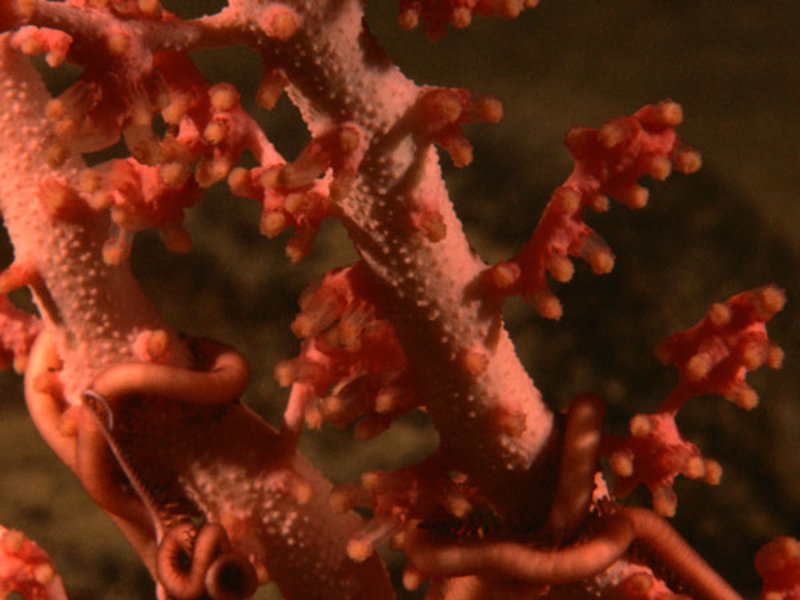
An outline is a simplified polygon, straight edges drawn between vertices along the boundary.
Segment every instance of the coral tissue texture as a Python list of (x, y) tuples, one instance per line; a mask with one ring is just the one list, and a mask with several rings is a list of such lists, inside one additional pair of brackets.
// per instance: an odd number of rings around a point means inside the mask
[(795, 212), (797, 121), (788, 100), (798, 86), (796, 8), (779, 13), (738, 0), (728, 7), (660, 6), (630, 1), (603, 8), (584, 2), (402, 0), (396, 8), (348, 0), (182, 2), (162, 0), (0, 0), (0, 210), (7, 235), (0, 281), (0, 358), (8, 373), (0, 416), (0, 597), (209, 599), (598, 598), (794, 599), (800, 595), (796, 445), (798, 418), (794, 303), (798, 292)]

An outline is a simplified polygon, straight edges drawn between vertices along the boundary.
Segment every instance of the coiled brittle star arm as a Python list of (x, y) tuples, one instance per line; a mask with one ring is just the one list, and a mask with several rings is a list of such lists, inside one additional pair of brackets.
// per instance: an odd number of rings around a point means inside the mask
[(255, 572), (246, 558), (231, 551), (230, 544), (225, 530), (219, 524), (207, 523), (199, 528), (188, 522), (173, 526), (167, 533), (159, 548), (157, 559), (157, 572), (164, 589), (177, 598), (197, 598), (207, 591), (210, 596), (216, 600), (234, 600), (251, 596), (258, 584)]

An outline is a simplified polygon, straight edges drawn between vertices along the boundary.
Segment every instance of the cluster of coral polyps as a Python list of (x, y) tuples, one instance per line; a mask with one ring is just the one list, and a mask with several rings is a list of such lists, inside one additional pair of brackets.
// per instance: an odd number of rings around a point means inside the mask
[(657, 353), (663, 363), (676, 366), (680, 372), (679, 382), (654, 414), (638, 414), (630, 421), (630, 436), (622, 439), (610, 438), (607, 443), (611, 468), (617, 476), (615, 492), (624, 497), (640, 482), (652, 492), (655, 510), (662, 515), (674, 516), (678, 501), (672, 487), (677, 474), (715, 484), (720, 482), (721, 467), (715, 460), (704, 458), (697, 447), (680, 434), (675, 420), (678, 410), (691, 398), (708, 394), (720, 394), (744, 409), (754, 409), (758, 398), (755, 391), (744, 381), (747, 373), (764, 365), (779, 369), (783, 359), (782, 349), (770, 341), (767, 335), (766, 324), (785, 304), (784, 292), (773, 285), (737, 294), (725, 302), (715, 303), (699, 323), (664, 340), (657, 348)]
[[(555, 190), (529, 242), (512, 259), (488, 266), (470, 247), (441, 177), (438, 148), (458, 167), (474, 159), (463, 126), (502, 118), (500, 102), (463, 90), (417, 85), (402, 74), (366, 30), (361, 0), (231, 0), (220, 13), (184, 20), (152, 0), (0, 0), (0, 209), (15, 250), (15, 262), (0, 274), (0, 360), (26, 372), (26, 400), (40, 433), (132, 543), (155, 579), (160, 599), (243, 598), (271, 578), (289, 599), (380, 600), (393, 596), (385, 567), (374, 550), (390, 540), (410, 556), (403, 583), (411, 589), (430, 579), (430, 598), (534, 596), (561, 589), (576, 597), (657, 598), (672, 592), (630, 546), (645, 545), (655, 566), (671, 571), (696, 595), (707, 600), (738, 600), (737, 595), (656, 512), (618, 505), (598, 473), (601, 455), (607, 454), (619, 497), (641, 482), (653, 492), (655, 511), (665, 516), (677, 509), (672, 485), (678, 474), (716, 483), (720, 467), (678, 432), (674, 414), (692, 395), (719, 393), (748, 409), (757, 401), (744, 376), (761, 365), (777, 367), (782, 353), (766, 336), (766, 323), (784, 304), (783, 292), (771, 285), (714, 305), (700, 324), (665, 341), (658, 354), (680, 370), (679, 384), (657, 413), (633, 418), (630, 437), (603, 436), (603, 401), (591, 393), (575, 398), (564, 416), (553, 415), (520, 362), (502, 322), (502, 301), (519, 293), (548, 319), (564, 312), (548, 281), (570, 281), (578, 257), (599, 274), (610, 272), (615, 256), (584, 218), (589, 210), (606, 211), (611, 198), (637, 210), (648, 202), (640, 180), (696, 171), (701, 158), (678, 137), (682, 108), (672, 100), (654, 104), (595, 128), (574, 128), (565, 138), (576, 165), (566, 182)], [(356, 264), (329, 272), (303, 294), (292, 330), (302, 341), (299, 357), (278, 362), (275, 377), (292, 391), (280, 433), (238, 401), (249, 374), (243, 358), (230, 347), (181, 335), (166, 323), (138, 286), (127, 264), (136, 232), (155, 228), (169, 251), (188, 252), (192, 242), (182, 218), (211, 185), (224, 182), (235, 195), (261, 202), (260, 232), (271, 238), (292, 229), (286, 252), (294, 263), (308, 255), (323, 218), (340, 219), (361, 258)], [(356, 437), (376, 436), (407, 410), (424, 408), (441, 437), (438, 451), (421, 463), (390, 473), (374, 472), (334, 487), (298, 454), (296, 443), (303, 426), (353, 426)], [(286, 91), (308, 126), (312, 139), (293, 161), (280, 156), (229, 83), (209, 83), (191, 61), (189, 50), (238, 44), (252, 48), (264, 63), (255, 100), (269, 110)], [(512, 17), (537, 0), (401, 0), (400, 26), (422, 26), (432, 39), (481, 15)], [(64, 596), (48, 560), (18, 532), (1, 530), (0, 589), (56, 600)], [(797, 598), (797, 543), (783, 537), (758, 554), (768, 599)], [(52, 68), (69, 61), (82, 67), (78, 80), (53, 99), (28, 58), (37, 54)], [(122, 141), (126, 155), (89, 167), (83, 157)], [(6, 296), (27, 285), (40, 314), (20, 312)], [(372, 514), (366, 522), (353, 509), (357, 506)]]
[(786, 536), (781, 536), (761, 548), (756, 555), (755, 562), (756, 569), (763, 579), (764, 584), (761, 596), (762, 600), (797, 600), (800, 596), (800, 541)]
[(50, 558), (44, 550), (27, 538), (22, 532), (0, 526), (0, 596), (5, 597), (14, 591), (27, 600), (66, 600), (67, 597), (60, 579)]
[(683, 120), (682, 108), (676, 102), (666, 101), (654, 105), (648, 105), (631, 115), (612, 119), (600, 128), (576, 128), (567, 133), (565, 142), (575, 161), (573, 170), (566, 182), (556, 189), (529, 241), (511, 261), (498, 263), (491, 274), (494, 285), (505, 293), (522, 293), (544, 317), (558, 319), (562, 314), (561, 304), (548, 287), (547, 275), (559, 282), (570, 281), (575, 269), (570, 257), (581, 258), (587, 262), (595, 274), (606, 274), (613, 268), (614, 257), (606, 242), (584, 221), (584, 213), (588, 208), (601, 213), (609, 210), (609, 196), (633, 209), (641, 209), (647, 204), (648, 192), (638, 181), (645, 176), (666, 180), (674, 166), (680, 173), (693, 173), (701, 167), (700, 153), (683, 144), (675, 129)]

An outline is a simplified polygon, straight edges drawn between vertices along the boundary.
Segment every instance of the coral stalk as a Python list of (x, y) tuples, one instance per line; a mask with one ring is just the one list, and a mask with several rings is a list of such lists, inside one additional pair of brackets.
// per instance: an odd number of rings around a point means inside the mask
[(157, 313), (132, 276), (127, 265), (109, 265), (103, 260), (102, 247), (108, 235), (109, 223), (107, 214), (93, 211), (79, 195), (80, 178), (85, 166), (79, 155), (70, 155), (64, 161), (48, 158), (61, 144), (45, 114), (49, 96), (40, 77), (27, 59), (11, 47), (9, 35), (4, 34), (0, 43), (0, 115), (0, 166), (0, 210), (15, 249), (15, 268), (24, 268), (29, 275), (21, 284), (30, 284), (43, 321), (55, 332), (60, 355), (64, 363), (61, 378), (67, 400), (73, 404), (100, 370), (118, 361), (133, 359), (137, 340), (152, 331), (168, 332), (169, 342), (163, 351), (171, 353), (170, 362), (186, 364), (188, 358), (175, 333)]
[[(509, 260), (488, 266), (470, 246), (443, 181), (439, 150), (458, 168), (470, 164), (474, 153), (462, 130), (472, 122), (496, 123), (503, 115), (499, 101), (461, 89), (417, 85), (392, 63), (367, 30), (362, 0), (232, 0), (215, 15), (185, 21), (153, 0), (0, 0), (0, 209), (16, 253), (13, 264), (0, 274), (0, 360), (26, 372), (25, 390), (29, 411), (42, 436), (129, 539), (154, 577), (159, 599), (245, 598), (271, 578), (288, 600), (387, 600), (394, 595), (377, 548), (391, 540), (411, 559), (404, 578), (410, 588), (430, 577), (430, 598), (530, 597), (557, 587), (567, 595), (654, 598), (669, 592), (656, 567), (666, 567), (704, 600), (741, 600), (662, 518), (678, 507), (672, 485), (678, 473), (716, 483), (721, 469), (679, 434), (674, 414), (693, 394), (720, 393), (747, 409), (758, 399), (744, 377), (760, 365), (779, 367), (783, 352), (767, 338), (766, 324), (785, 302), (784, 292), (769, 284), (715, 305), (699, 324), (660, 345), (660, 359), (679, 368), (681, 381), (656, 414), (633, 417), (630, 437), (603, 435), (604, 401), (590, 392), (575, 397), (564, 417), (554, 415), (518, 358), (503, 322), (503, 302), (519, 293), (546, 318), (559, 319), (564, 311), (548, 280), (567, 283), (576, 271), (571, 258), (583, 258), (597, 275), (611, 271), (615, 256), (585, 219), (589, 210), (606, 211), (611, 198), (638, 210), (649, 198), (639, 180), (697, 171), (701, 159), (675, 132), (683, 117), (680, 105), (667, 99), (593, 128), (575, 128), (565, 136), (574, 171), (554, 192), (528, 242)], [(281, 432), (241, 403), (250, 368), (233, 347), (181, 334), (165, 322), (137, 285), (127, 264), (136, 232), (155, 228), (168, 251), (189, 252), (192, 241), (182, 219), (209, 186), (225, 182), (234, 194), (261, 202), (260, 232), (271, 238), (293, 229), (285, 251), (294, 264), (307, 256), (325, 218), (340, 220), (359, 255), (355, 264), (330, 271), (303, 293), (291, 329), (301, 340), (300, 355), (275, 367), (277, 382), (291, 390)], [(364, 472), (358, 480), (333, 487), (296, 449), (302, 425), (352, 427), (355, 438), (375, 437), (404, 412), (424, 408), (439, 436), (440, 447), (420, 463), (391, 472)], [(269, 110), (285, 91), (300, 112), (312, 138), (292, 161), (281, 157), (232, 84), (207, 82), (187, 51), (237, 44), (253, 49), (264, 63), (256, 101)], [(403, 0), (400, 25), (411, 28), (420, 20), (431, 38), (470, 23), (473, 14), (513, 17), (538, 0)], [(0, 586), (33, 585), (34, 593), (64, 596), (51, 572), (29, 572), (22, 540), (0, 529), (12, 573), (0, 576)], [(787, 537), (763, 550), (758, 562), (774, 595), (793, 588), (797, 548)], [(83, 68), (77, 80), (54, 99), (25, 55), (41, 54), (50, 68), (68, 61)], [(624, 495), (641, 481), (653, 492), (655, 512), (620, 506), (608, 493), (599, 460), (608, 453), (617, 493)], [(83, 157), (122, 141), (130, 154), (88, 168)], [(39, 315), (18, 311), (7, 294), (29, 286)], [(639, 546), (654, 565), (637, 564)], [(371, 510), (365, 523), (351, 508)]]

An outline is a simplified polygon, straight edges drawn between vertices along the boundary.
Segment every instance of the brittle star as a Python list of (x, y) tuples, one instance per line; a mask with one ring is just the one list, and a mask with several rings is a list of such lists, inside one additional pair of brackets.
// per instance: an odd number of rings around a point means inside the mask
[[(648, 509), (629, 507), (614, 507), (600, 518), (596, 529), (589, 539), (566, 547), (544, 549), (509, 541), (484, 541), (444, 540), (418, 527), (408, 527), (404, 537), (404, 547), (415, 568), (424, 575), (439, 578), (465, 578), (452, 591), (452, 597), (489, 598), (492, 588), (481, 583), (482, 578), (520, 583), (534, 586), (570, 584), (596, 577), (626, 554), (635, 541), (649, 548), (655, 558), (671, 569), (697, 596), (706, 600), (742, 600), (740, 595), (693, 549), (667, 521)], [(586, 518), (592, 495), (593, 481), (599, 456), (604, 404), (598, 396), (587, 394), (574, 399), (568, 410), (556, 491), (547, 526), (548, 533), (559, 537), (570, 535)]]
[[(44, 372), (55, 372), (59, 368), (54, 343), (44, 334), (31, 355), (31, 368), (26, 379), (26, 396), (32, 417), (48, 443), (80, 479), (90, 496), (108, 512), (142, 557), (158, 584), (158, 598), (232, 600), (251, 596), (259, 583), (255, 571), (245, 556), (233, 552), (225, 530), (217, 523), (207, 522), (204, 513), (180, 483), (180, 474), (199, 453), (190, 447), (217, 448), (208, 430), (235, 421), (257, 423), (240, 404), (233, 402), (244, 389), (248, 370), (241, 356), (228, 347), (205, 340), (195, 342), (196, 348), (212, 360), (208, 371), (194, 371), (147, 363), (119, 364), (103, 372), (94, 383), (93, 389), (85, 392), (72, 432), (64, 429), (65, 404), (48, 390), (36, 389), (35, 377)], [(153, 438), (164, 437), (180, 423), (181, 436), (172, 436), (171, 444), (152, 444)], [(239, 435), (253, 434), (241, 426)], [(136, 402), (125, 401), (134, 394)]]
[(392, 597), (389, 579), (377, 556), (361, 563), (350, 560), (345, 551), (346, 542), (362, 521), (356, 513), (335, 514), (328, 500), (332, 485), (297, 452), (294, 435), (283, 435), (237, 400), (246, 385), (247, 368), (242, 356), (230, 347), (206, 340), (192, 340), (197, 370), (138, 362), (115, 364), (99, 374), (79, 405), (68, 408), (56, 385), (35, 385), (38, 378), (57, 375), (60, 366), (54, 343), (43, 333), (31, 354), (26, 380), (26, 397), (32, 417), (46, 441), (77, 475), (93, 499), (111, 514), (112, 518), (136, 549), (156, 581), (159, 600), (235, 600), (250, 596), (260, 584), (272, 579), (288, 598), (329, 598), (335, 594), (355, 600), (374, 600)]

